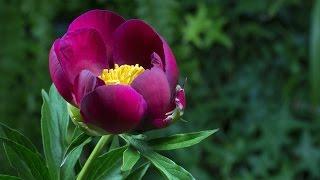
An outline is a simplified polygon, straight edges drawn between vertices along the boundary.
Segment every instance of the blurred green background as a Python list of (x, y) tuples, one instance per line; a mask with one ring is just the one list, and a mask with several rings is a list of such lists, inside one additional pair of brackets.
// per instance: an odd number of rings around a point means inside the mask
[[(48, 52), (53, 40), (63, 34), (72, 20), (83, 12), (93, 8), (107, 9), (117, 12), (127, 18), (141, 18), (154, 26), (167, 40), (175, 53), (181, 72), (181, 82), (186, 76), (188, 80), (186, 87), (188, 104), (185, 118), (189, 123), (179, 123), (162, 133), (189, 132), (199, 130), (219, 128), (220, 131), (198, 146), (166, 154), (188, 170), (198, 179), (320, 179), (320, 42), (320, 1), (282, 0), (204, 0), (200, 1), (188, 0), (98, 0), (92, 1), (70, 0), (66, 1), (50, 0), (0, 0), (0, 121), (20, 130), (41, 148), (40, 124), (41, 88), (48, 89), (51, 83), (48, 71)], [(13, 174), (4, 155), (3, 148), (0, 148), (0, 172)], [(145, 179), (155, 179), (151, 170)]]

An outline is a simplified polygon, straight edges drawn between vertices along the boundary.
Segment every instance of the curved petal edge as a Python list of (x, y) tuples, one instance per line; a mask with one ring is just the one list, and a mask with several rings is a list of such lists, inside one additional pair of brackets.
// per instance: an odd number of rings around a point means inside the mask
[(80, 110), (83, 117), (85, 123), (94, 125), (101, 128), (110, 133), (114, 134), (118, 134), (131, 131), (131, 130), (135, 129), (143, 118), (144, 117), (147, 105), (143, 97), (132, 88), (127, 85), (111, 85), (105, 86), (105, 85), (97, 88), (82, 99), (81, 106)]

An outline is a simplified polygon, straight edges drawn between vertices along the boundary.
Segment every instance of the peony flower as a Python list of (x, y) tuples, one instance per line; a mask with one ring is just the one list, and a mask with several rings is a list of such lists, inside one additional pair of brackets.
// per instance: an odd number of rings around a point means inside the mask
[(91, 10), (78, 17), (69, 25), (67, 33), (53, 43), (49, 56), (49, 68), (52, 81), (63, 98), (69, 103), (80, 110), (83, 123), (91, 127), (96, 127), (108, 133), (117, 134), (132, 131), (145, 131), (151, 129), (166, 127), (182, 115), (185, 104), (184, 90), (178, 85), (178, 69), (174, 55), (167, 43), (151, 26), (141, 20), (135, 19), (127, 20), (112, 12), (104, 10)]

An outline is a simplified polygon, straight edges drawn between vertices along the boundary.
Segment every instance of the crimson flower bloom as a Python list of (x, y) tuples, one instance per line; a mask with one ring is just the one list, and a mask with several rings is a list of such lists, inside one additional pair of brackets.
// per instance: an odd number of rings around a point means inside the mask
[(178, 78), (178, 69), (175, 58), (166, 41), (151, 27), (142, 20), (134, 19), (127, 20), (112, 12), (104, 10), (91, 10), (76, 18), (69, 26), (66, 34), (53, 43), (49, 56), (49, 67), (52, 80), (58, 91), (65, 100), (79, 109), (84, 123), (102, 129), (108, 133), (115, 134), (132, 131), (146, 131), (146, 130), (166, 127), (181, 115), (185, 106), (185, 97), (184, 90), (177, 84)]

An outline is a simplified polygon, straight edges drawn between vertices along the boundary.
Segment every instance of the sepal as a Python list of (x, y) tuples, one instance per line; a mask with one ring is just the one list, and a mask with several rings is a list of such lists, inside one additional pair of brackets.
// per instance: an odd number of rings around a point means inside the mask
[(97, 127), (93, 125), (85, 124), (83, 121), (80, 111), (81, 110), (72, 105), (68, 103), (68, 112), (71, 119), (74, 124), (82, 130), (82, 131), (91, 136), (101, 136), (110, 134), (108, 133), (102, 129)]

